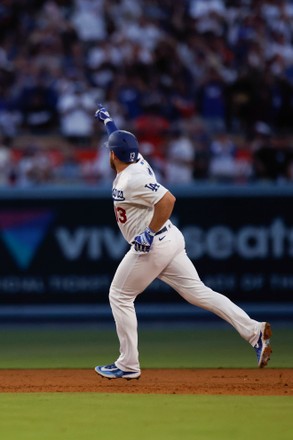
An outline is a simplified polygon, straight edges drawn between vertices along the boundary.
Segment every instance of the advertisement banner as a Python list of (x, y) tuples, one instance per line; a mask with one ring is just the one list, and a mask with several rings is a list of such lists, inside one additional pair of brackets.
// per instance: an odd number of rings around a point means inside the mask
[[(26, 196), (1, 199), (0, 218), (0, 300), (1, 304), (88, 303), (108, 302), (108, 290), (115, 270), (129, 247), (122, 236), (116, 224), (110, 192), (101, 195), (60, 197)], [(204, 282), (215, 290), (238, 302), (293, 302), (293, 212), (291, 195), (247, 195), (244, 190), (241, 194), (176, 194), (177, 200), (172, 219), (184, 234), (187, 252)], [(182, 300), (171, 288), (156, 280), (138, 300), (142, 302), (176, 302)]]

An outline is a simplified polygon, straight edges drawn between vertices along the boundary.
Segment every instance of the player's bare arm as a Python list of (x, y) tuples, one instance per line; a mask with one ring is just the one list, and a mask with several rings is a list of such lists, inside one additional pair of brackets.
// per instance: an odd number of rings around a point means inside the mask
[(175, 196), (168, 191), (156, 205), (155, 203), (154, 210), (154, 214), (150, 224), (149, 227), (152, 231), (156, 232), (160, 230), (161, 228), (166, 222), (170, 217), (172, 213), (176, 199)]

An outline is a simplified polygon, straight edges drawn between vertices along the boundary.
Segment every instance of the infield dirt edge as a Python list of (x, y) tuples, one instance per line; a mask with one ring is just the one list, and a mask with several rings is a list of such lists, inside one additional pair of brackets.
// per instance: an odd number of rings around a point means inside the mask
[(123, 379), (109, 380), (101, 377), (92, 369), (0, 369), (0, 393), (70, 392), (119, 393), (146, 394), (192, 394), (221, 395), (293, 395), (293, 369), (221, 369), (204, 369), (143, 369), (141, 379), (128, 381)]

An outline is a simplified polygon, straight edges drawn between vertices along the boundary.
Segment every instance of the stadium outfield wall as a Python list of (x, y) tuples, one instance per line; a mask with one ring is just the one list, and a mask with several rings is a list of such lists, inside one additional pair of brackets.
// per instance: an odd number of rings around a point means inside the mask
[[(100, 187), (53, 188), (9, 189), (0, 191), (0, 249), (2, 262), (0, 266), (0, 303), (6, 307), (47, 306), (50, 311), (54, 305), (84, 307), (104, 307), (108, 302), (108, 289), (117, 265), (129, 247), (119, 232), (113, 211), (110, 186)], [(293, 305), (293, 185), (272, 185), (266, 184), (249, 186), (203, 185), (169, 187), (177, 198), (172, 220), (182, 231), (185, 237), (187, 251), (204, 282), (215, 290), (222, 292), (236, 302), (253, 305), (284, 304)], [(156, 280), (138, 300), (138, 305), (158, 303), (171, 310), (183, 302), (170, 288)]]

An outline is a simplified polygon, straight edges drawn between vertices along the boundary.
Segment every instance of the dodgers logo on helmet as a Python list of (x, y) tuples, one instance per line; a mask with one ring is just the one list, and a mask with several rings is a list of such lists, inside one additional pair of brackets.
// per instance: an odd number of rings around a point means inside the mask
[(108, 141), (108, 148), (113, 151), (120, 161), (128, 163), (135, 162), (137, 159), (139, 151), (139, 147), (138, 142), (135, 136), (131, 133), (127, 131), (123, 130), (118, 130), (110, 134)]

